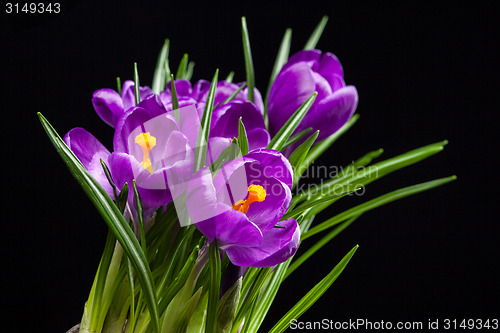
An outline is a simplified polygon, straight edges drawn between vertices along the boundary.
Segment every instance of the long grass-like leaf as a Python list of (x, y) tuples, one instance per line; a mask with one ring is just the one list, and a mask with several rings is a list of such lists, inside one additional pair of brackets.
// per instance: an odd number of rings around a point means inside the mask
[(322, 34), (328, 20), (328, 16), (323, 16), (321, 20), (318, 24), (306, 43), (304, 47), (304, 50), (314, 49), (316, 46)]
[(245, 63), (246, 77), (246, 81), (248, 89), (248, 100), (254, 103), (254, 96), (255, 78), (253, 62), (248, 31), (245, 17), (241, 17), (241, 22), (242, 34), (244, 57)]
[(137, 64), (138, 63), (134, 62), (134, 91), (135, 101), (135, 105), (139, 104), (141, 100), (140, 93), (140, 86), (138, 70)]
[(307, 135), (312, 129), (314, 128), (310, 127), (306, 129), (301, 131), (296, 134), (295, 134), (288, 139), (282, 149), (282, 151), (286, 148), (298, 141)]
[(201, 122), (197, 140), (197, 144), (195, 150), (195, 157), (194, 172), (204, 167), (206, 158), (208, 140), (209, 136), (211, 119), (214, 107), (214, 102), (215, 94), (218, 78), (218, 69), (217, 69), (212, 80), (211, 85), (209, 90), (205, 107)]
[[(310, 149), (316, 140), (319, 134), (319, 130), (314, 133), (308, 138), (298, 147), (293, 151), (289, 158), (289, 160), (294, 170), (300, 169), (304, 160), (309, 152)], [(294, 175), (294, 185), (298, 181), (297, 172)]]
[(287, 28), (281, 42), (270, 77), (266, 93), (264, 107), (264, 118), (266, 126), (268, 126), (267, 107), (268, 100), (270, 91), (273, 84), (278, 74), (288, 59), (290, 50), (292, 34), (292, 29)]
[(249, 145), (246, 130), (242, 120), (242, 117), (239, 118), (238, 131), (238, 142), (241, 152), (242, 155), (246, 155), (248, 153), (249, 149)]
[(280, 333), (286, 330), (289, 326), (292, 319), (297, 319), (313, 305), (329, 288), (342, 272), (358, 248), (360, 246), (356, 245), (335, 267), (330, 273), (317, 284), (296, 304), (281, 318), (269, 332), (270, 333)]
[(415, 185), (403, 188), (393, 191), (347, 210), (315, 226), (301, 236), (302, 241), (320, 232), (328, 229), (335, 225), (355, 216), (359, 215), (373, 209), (389, 203), (396, 200), (415, 194), (431, 189), (455, 180), (457, 176), (451, 176), (449, 177), (443, 178)]
[(216, 316), (217, 310), (219, 303), (220, 289), (221, 275), (221, 265), (220, 250), (218, 249), (216, 241), (210, 243), (209, 252), (210, 286), (208, 303), (207, 310), (207, 315), (206, 332), (211, 333), (215, 332), (216, 326)]
[(298, 258), (293, 260), (293, 261), (287, 270), (284, 279), (285, 279), (294, 272), (297, 268), (314, 254), (325, 245), (328, 243), (356, 220), (360, 217), (358, 215), (341, 224), (330, 232), (319, 241), (315, 242), (307, 251)]
[(178, 69), (175, 76), (176, 77), (179, 79), (185, 79), (185, 74), (187, 73), (188, 63), (188, 58), (189, 60), (188, 54), (184, 54), (179, 64)]
[(356, 113), (350, 120), (343, 125), (340, 129), (330, 136), (317, 144), (310, 149), (309, 153), (303, 162), (300, 170), (297, 170), (299, 179), (302, 174), (313, 162), (315, 160), (322, 154), (341, 136), (346, 132), (355, 124), (359, 117)]
[(136, 237), (115, 204), (106, 192), (95, 179), (91, 176), (78, 159), (60, 137), (54, 129), (41, 113), (38, 113), (40, 121), (56, 150), (66, 164), (72, 174), (99, 212), (110, 229), (120, 243), (133, 264), (137, 275), (145, 293), (147, 304), (152, 317), (154, 327), (156, 331), (159, 331), (159, 321), (156, 298), (152, 276), (145, 256)]
[(166, 39), (163, 45), (157, 60), (156, 68), (155, 69), (153, 78), (152, 89), (153, 93), (158, 94), (165, 88), (167, 77), (166, 75), (165, 64), (168, 58), (169, 50), (169, 39)]
[(309, 109), (312, 105), (317, 95), (317, 92), (315, 92), (294, 112), (272, 139), (266, 148), (268, 149), (281, 150), (306, 114)]

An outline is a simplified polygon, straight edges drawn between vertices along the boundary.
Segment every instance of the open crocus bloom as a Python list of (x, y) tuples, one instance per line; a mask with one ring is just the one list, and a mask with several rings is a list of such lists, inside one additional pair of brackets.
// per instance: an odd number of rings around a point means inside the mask
[(341, 64), (336, 56), (330, 53), (322, 53), (318, 50), (305, 50), (294, 54), (282, 68), (270, 90), (268, 102), (269, 128), (271, 135), (276, 134), (291, 115), (316, 91), (318, 94), (307, 114), (297, 128), (295, 133), (310, 127), (315, 131), (320, 130), (317, 143), (334, 133), (351, 118), (356, 109), (358, 101), (358, 93), (354, 86), (346, 86)]
[[(96, 112), (102, 120), (110, 126), (114, 127), (122, 115), (129, 109), (135, 105), (134, 82), (130, 80), (128, 80), (123, 83), (121, 91), (121, 95), (113, 89), (106, 88), (95, 91), (92, 98), (92, 103)], [(149, 87), (145, 86), (146, 87), (140, 87), (140, 99), (141, 101), (153, 93)]]
[[(198, 135), (199, 125), (199, 118), (198, 111), (193, 105), (179, 109), (179, 119), (176, 119), (171, 111), (167, 111), (157, 95), (151, 94), (136, 106), (131, 108), (122, 115), (116, 124), (113, 146), (114, 150), (111, 154), (99, 141), (86, 131), (80, 128), (72, 129), (65, 137), (65, 142), (89, 171), (113, 198), (112, 190), (100, 164), (100, 159), (104, 160), (119, 191), (126, 181), (131, 188), (134, 178), (145, 209), (146, 215), (150, 214), (160, 206), (164, 206), (186, 189), (184, 183), (192, 176), (194, 161), (194, 147)], [(129, 191), (129, 205), (134, 208), (133, 191)]]
[(281, 153), (272, 150), (257, 149), (244, 156), (231, 161), (225, 165), (213, 176), (207, 168), (200, 170), (188, 185), (186, 197), (187, 210), (196, 227), (212, 242), (216, 240), (220, 248), (225, 251), (233, 264), (240, 266), (264, 267), (278, 264), (285, 261), (294, 254), (299, 244), (300, 230), (295, 219), (280, 221), (290, 205), (292, 180), (292, 172), (291, 165)]

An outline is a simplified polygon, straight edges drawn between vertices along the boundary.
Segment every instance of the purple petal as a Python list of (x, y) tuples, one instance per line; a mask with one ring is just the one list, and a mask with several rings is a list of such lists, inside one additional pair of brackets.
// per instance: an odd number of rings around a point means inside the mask
[(304, 63), (308, 65), (308, 67), (314, 71), (317, 71), (319, 66), (319, 61), (321, 57), (321, 51), (316, 49), (311, 50), (303, 50), (298, 52), (291, 56), (287, 62), (283, 67), (281, 71), (283, 71), (287, 69), (295, 64), (300, 63)]
[(264, 201), (260, 202), (255, 202), (251, 204), (247, 213), (248, 219), (256, 224), (260, 228), (263, 233), (273, 228), (276, 223), (287, 211), (290, 205), (292, 195), (289, 187), (275, 178), (265, 178), (252, 181), (252, 184), (263, 186), (266, 192), (266, 197)]
[(203, 80), (199, 80), (194, 84), (192, 92), (192, 98), (199, 102), (202, 100), (203, 96), (209, 88), (211, 84), (209, 81)]
[(212, 181), (212, 176), (207, 169), (201, 169), (195, 176), (188, 186), (186, 203), (189, 214), (198, 229), (212, 242), (215, 237), (222, 245), (231, 244), (259, 245), (262, 241), (262, 235), (259, 229), (256, 225), (249, 221), (245, 214), (234, 210), (231, 207), (219, 202)]
[[(261, 94), (257, 88), (254, 88), (254, 103), (257, 108), (261, 113), (263, 116), (264, 110), (264, 105), (263, 100)], [(248, 100), (248, 89), (246, 86), (242, 91), (246, 97), (245, 100)]]
[(67, 133), (64, 138), (64, 141), (86, 168), (89, 164), (95, 154), (109, 155), (111, 153), (90, 133), (82, 128), (74, 128)]
[(337, 75), (343, 78), (343, 69), (341, 64), (338, 58), (332, 53), (327, 52), (322, 55), (317, 71), (320, 75), (324, 77), (330, 82), (333, 75)]
[(238, 130), (239, 118), (241, 117), (246, 130), (249, 131), (255, 128), (265, 128), (264, 120), (262, 115), (255, 105), (249, 102), (237, 101), (232, 101), (214, 110), (212, 118), (210, 135), (229, 138), (238, 137)]
[(121, 115), (124, 113), (123, 104), (121, 96), (115, 91), (111, 89), (101, 89), (93, 92), (92, 103), (95, 110), (101, 119), (110, 126), (115, 127), (116, 123)]
[[(122, 87), (122, 91), (121, 93), (123, 102), (124, 110), (126, 111), (130, 108), (136, 105), (135, 100), (135, 85), (133, 81), (129, 80), (128, 80), (123, 83)], [(144, 99), (148, 96), (152, 94), (151, 88), (147, 87), (139, 87), (140, 101)]]
[(312, 108), (299, 126), (298, 131), (311, 127), (320, 131), (317, 141), (318, 142), (324, 139), (334, 133), (350, 119), (354, 113), (356, 109), (358, 101), (358, 94), (356, 88), (353, 86), (347, 86), (336, 91), (316, 105)]
[(265, 267), (274, 266), (285, 261), (289, 258), (294, 255), (298, 247), (300, 240), (300, 230), (295, 220), (290, 219), (278, 223), (285, 228), (273, 228), (264, 234), (263, 241), (261, 245), (253, 247), (236, 246), (228, 247), (226, 251), (232, 263), (239, 266)]
[(123, 153), (117, 153), (113, 152), (109, 159), (109, 167), (114, 181), (120, 190), (127, 181), (129, 188), (129, 194), (128, 198), (131, 205), (134, 205), (135, 201), (133, 196), (132, 183), (135, 178), (136, 184), (144, 206), (144, 208), (156, 208), (168, 204), (171, 200), (171, 196), (168, 190), (164, 189), (158, 189), (144, 188), (143, 183), (148, 182), (152, 176), (149, 171), (143, 168), (140, 164), (133, 156)]
[[(191, 97), (192, 93), (192, 89), (191, 84), (188, 80), (182, 79), (178, 79), (174, 81), (175, 87), (176, 92), (178, 97)], [(167, 90), (171, 90), (171, 86), (170, 81), (167, 86)]]
[(316, 84), (314, 80), (313, 73), (309, 66), (305, 63), (300, 62), (289, 66), (284, 72), (283, 69), (277, 77), (270, 90), (268, 106), (269, 124), (269, 130), (271, 135), (275, 135), (292, 114), (315, 92)]
[(239, 200), (245, 199), (248, 194), (249, 179), (247, 169), (252, 163), (258, 163), (256, 160), (245, 157), (241, 157), (226, 163), (215, 176), (213, 182), (217, 195), (218, 201), (224, 203), (230, 207)]
[(210, 165), (217, 160), (217, 159), (223, 151), (225, 149), (231, 145), (231, 143), (232, 139), (227, 138), (223, 137), (210, 137), (208, 143), (206, 161), (205, 165)]
[(130, 109), (121, 117), (117, 124), (113, 141), (114, 147), (114, 151), (118, 152), (133, 153), (136, 158), (141, 159), (142, 149), (134, 142), (135, 136), (141, 133), (149, 132), (159, 140), (158, 145), (166, 140), (173, 130), (178, 130), (177, 124), (171, 113), (167, 113), (163, 107), (162, 103), (157, 95), (151, 95), (137, 106)]
[(113, 194), (112, 188), (105, 174), (100, 161), (102, 159), (105, 164), (108, 165), (108, 159), (111, 153), (90, 133), (82, 128), (74, 128), (67, 133), (64, 138), (64, 141), (82, 163), (89, 172), (99, 183), (112, 198)]
[(254, 128), (254, 129), (247, 131), (247, 136), (249, 144), (249, 151), (253, 150), (266, 147), (269, 144), (270, 140), (270, 135), (268, 131), (266, 129), (262, 128)]
[(286, 184), (291, 190), (293, 181), (293, 170), (291, 165), (289, 161), (279, 152), (274, 150), (264, 149), (258, 149), (249, 152), (245, 157), (259, 161), (261, 165), (261, 168), (257, 168), (253, 171), (259, 176), (254, 175), (254, 177), (262, 177), (275, 178)]

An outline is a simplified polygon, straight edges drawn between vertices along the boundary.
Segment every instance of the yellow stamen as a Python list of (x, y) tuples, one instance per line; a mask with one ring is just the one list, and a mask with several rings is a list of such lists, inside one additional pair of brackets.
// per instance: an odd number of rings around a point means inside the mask
[(250, 206), (253, 202), (260, 202), (264, 201), (266, 197), (266, 192), (265, 190), (262, 186), (253, 184), (248, 187), (248, 198), (245, 200), (240, 200), (233, 204), (232, 207), (235, 211), (236, 210), (240, 211), (246, 214), (247, 213)]
[(146, 169), (151, 173), (153, 173), (152, 166), (151, 162), (149, 158), (149, 154), (151, 150), (156, 144), (156, 139), (155, 137), (150, 135), (150, 131), (146, 133), (142, 133), (138, 134), (135, 138), (135, 143), (139, 144), (141, 147), (143, 151), (143, 161), (141, 162), (141, 166)]

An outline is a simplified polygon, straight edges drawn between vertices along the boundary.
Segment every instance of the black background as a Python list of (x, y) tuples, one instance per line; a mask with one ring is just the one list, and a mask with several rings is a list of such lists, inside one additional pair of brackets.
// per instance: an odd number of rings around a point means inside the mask
[(346, 198), (327, 212), (331, 214), (400, 187), (456, 174), (458, 181), (365, 214), (284, 283), (261, 331), (267, 330), (356, 244), (361, 246), (345, 271), (318, 303), (303, 315), (302, 320), (343, 320), (365, 318), (374, 321), (412, 320), (427, 323), (428, 319), (498, 318), (500, 278), (498, 267), (497, 186), (496, 139), (498, 106), (497, 61), (491, 50), (499, 43), (495, 22), (499, 13), (493, 2), (476, 4), (403, 2), (374, 4), (303, 1), (300, 6), (285, 2), (258, 4), (172, 2), (130, 4), (117, 1), (65, 1), (60, 14), (6, 14), (2, 7), (1, 26), (2, 131), (3, 197), (2, 257), (3, 289), (7, 291), (5, 323), (15, 323), (20, 331), (63, 332), (80, 320), (105, 240), (106, 226), (53, 149), (35, 114), (40, 110), (62, 135), (75, 126), (86, 128), (111, 149), (112, 129), (99, 120), (91, 105), (92, 91), (106, 87), (115, 88), (115, 78), (132, 79), (133, 63), (138, 61), (141, 83), (150, 85), (158, 52), (165, 38), (171, 38), (170, 58), (175, 67), (185, 52), (196, 64), (193, 79), (210, 79), (218, 67), (222, 77), (234, 69), (236, 82), (245, 80), (239, 18), (247, 16), (258, 88), (264, 93), (277, 50), (286, 27), (293, 28), (292, 53), (300, 50), (323, 14), (331, 17), (317, 48), (335, 53), (343, 63), (346, 82), (358, 87), (360, 121), (316, 164), (345, 165), (369, 151), (384, 147), (385, 159), (420, 146), (447, 139), (451, 142), (441, 154), (370, 184), (364, 196)]

